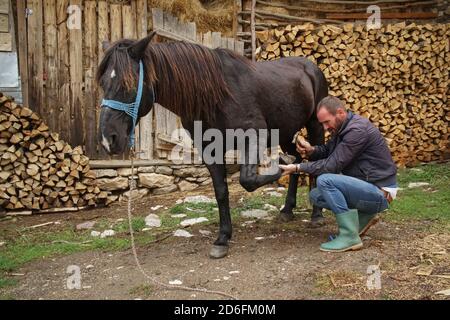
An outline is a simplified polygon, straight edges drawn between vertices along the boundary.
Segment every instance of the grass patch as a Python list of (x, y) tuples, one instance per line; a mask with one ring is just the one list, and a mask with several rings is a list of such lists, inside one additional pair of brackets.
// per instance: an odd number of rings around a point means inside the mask
[(130, 289), (129, 294), (135, 297), (149, 297), (151, 294), (153, 290), (152, 286), (148, 285), (139, 285), (141, 286), (133, 287), (134, 288)]
[[(388, 219), (397, 220), (412, 220), (417, 219), (434, 221), (439, 223), (450, 224), (450, 163), (445, 164), (425, 165), (417, 168), (403, 169), (399, 171), (398, 177), (399, 187), (403, 189), (399, 191), (397, 199), (392, 204), (389, 210)], [(430, 184), (429, 186), (410, 188), (407, 186), (412, 182), (425, 182)]]

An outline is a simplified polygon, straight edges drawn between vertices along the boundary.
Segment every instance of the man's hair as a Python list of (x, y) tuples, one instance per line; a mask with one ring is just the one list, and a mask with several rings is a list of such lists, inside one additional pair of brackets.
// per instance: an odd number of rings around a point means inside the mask
[(317, 109), (317, 113), (320, 109), (324, 108), (331, 114), (334, 116), (339, 108), (341, 108), (345, 110), (345, 103), (338, 98), (333, 96), (328, 96), (324, 98), (318, 103)]

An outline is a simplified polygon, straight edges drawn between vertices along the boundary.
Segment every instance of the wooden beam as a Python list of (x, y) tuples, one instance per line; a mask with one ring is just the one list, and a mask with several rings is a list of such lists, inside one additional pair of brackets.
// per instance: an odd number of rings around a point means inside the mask
[[(381, 19), (433, 19), (438, 17), (438, 13), (432, 12), (409, 12), (387, 13), (381, 11)], [(327, 18), (331, 19), (340, 20), (364, 20), (370, 17), (373, 13), (348, 13), (344, 14), (327, 14)]]
[(255, 20), (256, 0), (252, 0), (251, 11), (251, 39), (252, 57), (252, 61), (255, 62), (256, 62), (256, 41)]
[[(89, 164), (92, 169), (97, 169), (118, 168), (127, 168), (131, 167), (131, 161), (127, 160), (90, 160)], [(152, 166), (156, 166), (161, 165), (165, 166), (174, 164), (173, 162), (165, 160), (135, 160), (134, 163), (135, 167)]]
[(29, 106), (28, 85), (28, 55), (27, 32), (27, 25), (25, 13), (25, 1), (17, 1), (17, 11), (18, 33), (18, 47), (19, 65), (21, 82), (22, 98), (24, 106)]

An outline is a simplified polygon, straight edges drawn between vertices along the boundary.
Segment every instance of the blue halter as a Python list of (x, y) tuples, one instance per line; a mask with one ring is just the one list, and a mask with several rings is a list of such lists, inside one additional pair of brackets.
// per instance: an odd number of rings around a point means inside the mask
[(102, 107), (109, 107), (119, 111), (123, 111), (131, 117), (133, 122), (131, 131), (130, 135), (130, 139), (129, 146), (134, 148), (135, 142), (135, 136), (134, 132), (138, 116), (139, 107), (141, 103), (143, 91), (144, 79), (144, 69), (142, 59), (139, 63), (139, 76), (138, 89), (136, 98), (135, 102), (131, 103), (125, 103), (113, 100), (107, 100), (103, 99), (101, 103)]

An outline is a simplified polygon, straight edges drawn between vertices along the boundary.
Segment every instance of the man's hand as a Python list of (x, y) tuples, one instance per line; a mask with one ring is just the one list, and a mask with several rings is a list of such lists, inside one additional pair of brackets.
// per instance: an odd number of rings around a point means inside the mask
[(279, 167), (283, 172), (282, 171), (282, 176), (290, 175), (291, 174), (296, 173), (297, 167), (297, 165), (295, 164), (292, 164), (288, 165), (279, 165)]
[(309, 142), (304, 139), (303, 137), (299, 136), (298, 135), (296, 142), (296, 149), (298, 153), (303, 157), (301, 158), (307, 158), (313, 153), (314, 149), (315, 148), (311, 146)]

